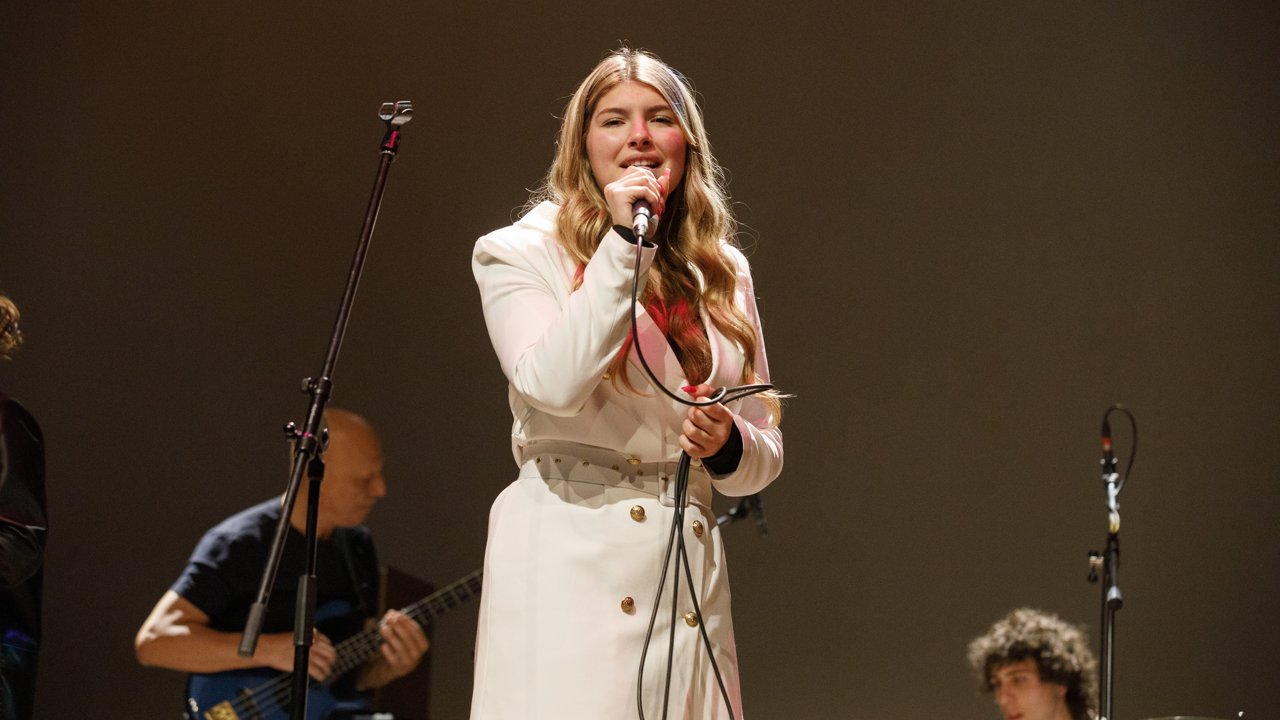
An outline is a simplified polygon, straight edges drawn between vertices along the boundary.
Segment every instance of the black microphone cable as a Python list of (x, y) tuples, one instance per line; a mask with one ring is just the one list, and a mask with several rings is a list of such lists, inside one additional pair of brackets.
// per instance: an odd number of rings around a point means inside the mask
[[(643, 693), (644, 666), (650, 641), (656, 624), (656, 617), (672, 558), (673, 547), (676, 552), (676, 565), (683, 565), (700, 634), (730, 719), (734, 719), (733, 709), (706, 629), (693, 580), (682, 529), (688, 493), (688, 474), (692, 458), (682, 449), (677, 466), (673, 503), (674, 513), (662, 570), (640, 659), (637, 682), (637, 708), (640, 720), (644, 720)], [(706, 407), (722, 402), (726, 403), (773, 389), (771, 382), (718, 388), (706, 400), (700, 401), (682, 398), (666, 388), (647, 363), (640, 346), (638, 331), (638, 292), (644, 235), (636, 233), (635, 267), (630, 307), (631, 338), (641, 365), (653, 385), (674, 401), (689, 407)], [(667, 719), (674, 655), (674, 642), (677, 617), (679, 577), (678, 571), (673, 580), (671, 597), (672, 601), (669, 629), (668, 656), (664, 689), (662, 718)]]
[(1123, 404), (1114, 404), (1105, 411), (1102, 423), (1102, 436), (1104, 444), (1104, 473), (1114, 472), (1115, 466), (1115, 459), (1113, 455), (1111, 431), (1109, 417), (1114, 412), (1119, 411), (1126, 415), (1130, 423), (1132, 436), (1130, 454), (1126, 467), (1125, 473), (1118, 478), (1116, 490), (1117, 494), (1122, 490), (1132, 470), (1138, 444), (1138, 430), (1135, 418), (1130, 410)]

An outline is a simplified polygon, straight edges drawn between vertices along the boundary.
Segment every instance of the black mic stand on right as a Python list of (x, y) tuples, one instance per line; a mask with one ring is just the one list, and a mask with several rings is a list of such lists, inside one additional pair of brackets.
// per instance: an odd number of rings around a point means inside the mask
[(767, 523), (764, 518), (761, 495), (760, 493), (754, 493), (742, 498), (725, 513), (717, 517), (717, 525), (723, 527), (743, 519), (749, 515), (755, 515), (757, 527), (761, 535), (768, 535)]
[[(1123, 605), (1123, 597), (1118, 581), (1120, 551), (1119, 545), (1120, 518), (1118, 497), (1123, 484), (1116, 467), (1116, 460), (1112, 448), (1111, 430), (1107, 417), (1113, 410), (1123, 410), (1133, 422), (1132, 414), (1119, 405), (1111, 407), (1104, 416), (1102, 427), (1103, 456), (1102, 461), (1102, 479), (1106, 487), (1108, 514), (1108, 532), (1104, 552), (1089, 551), (1089, 582), (1096, 583), (1101, 579), (1102, 605), (1099, 671), (1099, 720), (1113, 720), (1115, 614)], [(1136, 449), (1136, 423), (1134, 429), (1135, 453)]]

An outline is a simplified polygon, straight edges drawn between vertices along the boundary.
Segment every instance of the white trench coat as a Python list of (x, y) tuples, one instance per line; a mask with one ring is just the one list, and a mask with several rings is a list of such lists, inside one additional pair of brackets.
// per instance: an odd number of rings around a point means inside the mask
[[(553, 720), (635, 718), (639, 693), (646, 718), (661, 718), (674, 570), (669, 570), (645, 664), (643, 691), (637, 692), (637, 675), (673, 518), (670, 487), (686, 408), (653, 391), (632, 349), (627, 371), (640, 394), (617, 388), (607, 377), (608, 367), (629, 332), (630, 294), (636, 247), (610, 230), (585, 269), (580, 289), (570, 292), (577, 267), (555, 240), (556, 205), (544, 202), (514, 224), (479, 239), (472, 259), (489, 333), (509, 386), (513, 449), (519, 477), (499, 495), (491, 510), (477, 639), (472, 720), (522, 718)], [(710, 504), (712, 487), (727, 495), (742, 496), (761, 490), (780, 474), (783, 461), (782, 437), (762, 402), (751, 397), (728, 405), (744, 443), (737, 471), (714, 479), (699, 466), (690, 473), (690, 500), (682, 528), (703, 621), (737, 719), (742, 717), (725, 556)], [(698, 629), (685, 576), (680, 573), (669, 717), (695, 720), (729, 717)], [(704, 381), (716, 387), (742, 384), (743, 352), (703, 318), (713, 354), (712, 377), (688, 380), (661, 331), (640, 308), (638, 323), (639, 343), (650, 366), (670, 390)], [(724, 246), (737, 265), (736, 302), (758, 333), (755, 370), (767, 381), (768, 367), (747, 260), (736, 247)], [(642, 275), (654, 258), (654, 248), (644, 249)]]

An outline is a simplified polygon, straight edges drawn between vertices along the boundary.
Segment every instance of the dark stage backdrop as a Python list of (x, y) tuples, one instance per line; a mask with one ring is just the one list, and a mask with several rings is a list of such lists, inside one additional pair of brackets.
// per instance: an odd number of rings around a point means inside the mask
[[(396, 162), (337, 375), (335, 403), (366, 413), (386, 437), (391, 496), (370, 517), (384, 559), (439, 586), (481, 565), (489, 503), (512, 476), (504, 382), (488, 343), (468, 262), (474, 238), (513, 220), (550, 161), (558, 115), (576, 82), (622, 38), (683, 68), (703, 94), (716, 154), (728, 169), (752, 262), (776, 381), (787, 392), (787, 470), (765, 495), (771, 534), (741, 524), (727, 529), (746, 706), (752, 718), (991, 718), (995, 708), (976, 692), (964, 659), (967, 642), (1013, 606), (1036, 605), (1098, 630), (1099, 588), (1086, 582), (1086, 553), (1106, 536), (1097, 429), (1105, 407), (1124, 401), (1140, 420), (1141, 453), (1122, 499), (1125, 606), (1118, 618), (1117, 716), (1126, 720), (1177, 714), (1271, 718), (1280, 704), (1280, 476), (1280, 141), (1280, 16), (1274, 3), (1145, 2), (576, 4), (371, 2), (367, 3), (5, 3), (0, 16), (0, 287), (20, 303), (30, 344), (0, 371), (0, 387), (22, 399), (45, 425), (52, 523), (38, 717), (167, 718), (180, 711), (181, 677), (135, 664), (132, 636), (207, 526), (284, 488), (282, 422), (302, 419), (298, 379), (318, 371), (376, 167), (381, 101), (411, 98), (417, 109)], [(469, 700), (475, 604), (437, 623), (431, 688), (434, 719), (465, 718)]]

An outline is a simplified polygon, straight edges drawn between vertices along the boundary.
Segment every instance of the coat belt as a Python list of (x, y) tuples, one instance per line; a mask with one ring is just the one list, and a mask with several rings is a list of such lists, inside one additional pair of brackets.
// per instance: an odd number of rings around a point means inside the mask
[[(522, 474), (532, 473), (541, 477), (606, 486), (622, 487), (655, 496), (663, 506), (673, 507), (677, 462), (673, 461), (650, 462), (609, 449), (565, 441), (542, 440), (529, 443), (521, 447)], [(688, 501), (709, 513), (711, 497), (709, 478), (699, 465), (690, 466)]]

